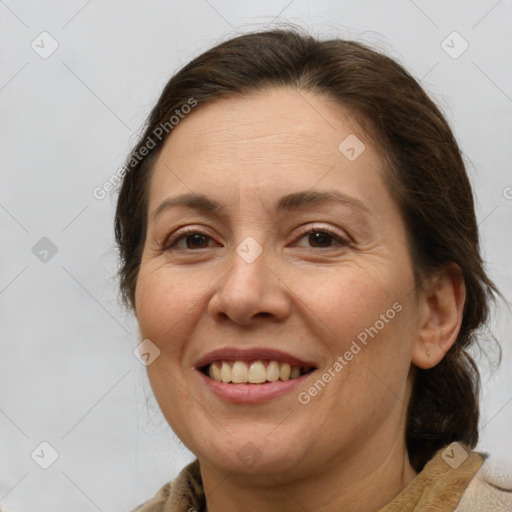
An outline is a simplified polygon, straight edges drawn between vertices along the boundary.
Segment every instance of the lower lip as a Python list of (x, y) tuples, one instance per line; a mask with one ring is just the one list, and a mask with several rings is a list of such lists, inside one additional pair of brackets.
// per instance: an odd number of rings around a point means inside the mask
[(221, 382), (214, 380), (198, 370), (200, 376), (212, 392), (223, 400), (236, 403), (261, 403), (266, 402), (292, 392), (306, 380), (314, 371), (301, 376), (287, 381), (282, 381), (268, 382), (264, 384), (251, 384), (249, 383), (237, 384)]

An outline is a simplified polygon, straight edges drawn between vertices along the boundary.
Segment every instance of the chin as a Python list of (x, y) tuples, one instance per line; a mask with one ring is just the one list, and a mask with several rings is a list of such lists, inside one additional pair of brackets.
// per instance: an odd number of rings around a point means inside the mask
[(265, 476), (283, 474), (289, 475), (300, 472), (302, 468), (308, 465), (304, 445), (293, 441), (293, 437), (289, 436), (285, 444), (281, 438), (267, 439), (261, 435), (252, 438), (247, 436), (237, 439), (233, 435), (228, 442), (224, 437), (223, 442), (218, 441), (211, 444), (208, 450), (201, 449), (196, 451), (199, 460), (205, 460), (209, 464), (223, 471), (249, 475), (261, 475)]

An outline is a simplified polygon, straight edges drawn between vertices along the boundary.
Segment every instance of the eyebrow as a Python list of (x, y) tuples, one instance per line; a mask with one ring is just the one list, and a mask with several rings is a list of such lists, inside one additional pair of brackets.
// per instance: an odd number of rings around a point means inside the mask
[[(328, 191), (307, 190), (291, 193), (280, 198), (273, 208), (278, 212), (289, 212), (299, 210), (305, 207), (334, 202), (350, 208), (364, 218), (366, 215), (371, 213), (370, 209), (365, 203), (342, 192), (334, 190)], [(167, 198), (150, 214), (150, 220), (153, 221), (163, 212), (169, 209), (177, 207), (185, 207), (196, 210), (203, 213), (218, 214), (226, 207), (203, 194), (195, 193), (188, 193), (177, 196)]]

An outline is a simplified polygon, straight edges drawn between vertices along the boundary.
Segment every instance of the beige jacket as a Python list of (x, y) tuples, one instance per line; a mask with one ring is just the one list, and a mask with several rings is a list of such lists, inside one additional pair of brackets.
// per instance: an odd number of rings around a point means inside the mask
[[(512, 512), (512, 481), (503, 479), (488, 462), (488, 455), (466, 449), (469, 455), (462, 463), (456, 464), (450, 460), (450, 447), (446, 447), (438, 451), (411, 483), (397, 496), (378, 512)], [(176, 479), (164, 485), (153, 498), (134, 509), (130, 512), (204, 512), (206, 504), (199, 464), (197, 459), (182, 470)]]

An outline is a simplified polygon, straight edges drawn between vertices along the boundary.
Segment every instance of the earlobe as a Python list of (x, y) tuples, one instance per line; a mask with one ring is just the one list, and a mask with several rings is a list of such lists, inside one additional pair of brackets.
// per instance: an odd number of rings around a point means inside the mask
[(417, 339), (413, 351), (411, 362), (416, 366), (423, 369), (429, 369), (437, 365), (456, 341), (461, 326), (466, 295), (463, 275), (458, 265), (451, 264), (428, 280), (421, 293), (420, 301), (422, 313), (419, 318)]

